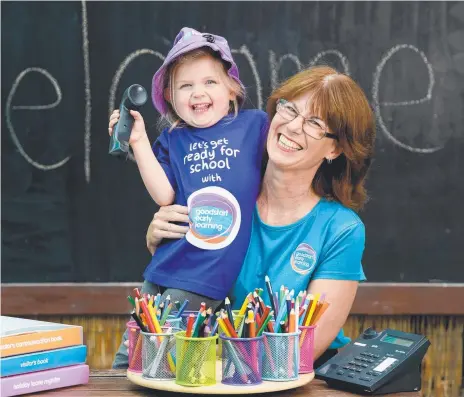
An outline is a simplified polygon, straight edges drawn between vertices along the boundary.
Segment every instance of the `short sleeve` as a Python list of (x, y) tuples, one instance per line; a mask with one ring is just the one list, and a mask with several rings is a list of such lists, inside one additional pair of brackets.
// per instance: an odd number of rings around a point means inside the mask
[(335, 236), (335, 238), (330, 242), (328, 247), (315, 270), (312, 279), (328, 279), (366, 281), (361, 262), (365, 244), (365, 228), (362, 222), (357, 222), (347, 227)]
[(171, 164), (169, 152), (169, 133), (166, 128), (160, 135), (153, 145), (152, 149), (157, 159), (164, 171), (173, 189), (173, 190), (177, 191), (177, 185), (174, 173)]

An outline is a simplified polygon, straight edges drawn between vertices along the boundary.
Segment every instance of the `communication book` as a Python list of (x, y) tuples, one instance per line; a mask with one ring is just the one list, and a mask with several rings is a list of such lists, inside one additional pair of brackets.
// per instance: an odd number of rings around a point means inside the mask
[(89, 377), (89, 368), (87, 364), (77, 365), (48, 370), (1, 378), (1, 396), (6, 397), (19, 395), (54, 389), (88, 383)]
[(70, 325), (18, 318), (3, 316), (0, 316), (0, 357), (5, 357), (47, 350), (54, 349), (83, 344), (83, 333), (82, 326)]
[(0, 376), (3, 377), (51, 369), (79, 364), (84, 364), (86, 360), (87, 348), (84, 344), (79, 346), (73, 346), (65, 348), (14, 356), (7, 357), (0, 359)]

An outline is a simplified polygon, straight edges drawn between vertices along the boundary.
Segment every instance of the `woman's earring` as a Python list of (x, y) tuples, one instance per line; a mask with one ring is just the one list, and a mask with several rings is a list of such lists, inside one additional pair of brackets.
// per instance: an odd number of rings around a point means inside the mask
[(327, 163), (330, 164), (332, 163), (332, 159), (327, 159)]

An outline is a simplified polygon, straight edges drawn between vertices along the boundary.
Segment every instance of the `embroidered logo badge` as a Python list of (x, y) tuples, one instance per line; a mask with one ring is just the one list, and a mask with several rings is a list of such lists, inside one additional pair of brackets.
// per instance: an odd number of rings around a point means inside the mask
[(290, 261), (292, 269), (299, 274), (304, 275), (308, 274), (313, 270), (316, 263), (317, 255), (313, 248), (309, 245), (305, 243), (301, 243), (292, 254)]

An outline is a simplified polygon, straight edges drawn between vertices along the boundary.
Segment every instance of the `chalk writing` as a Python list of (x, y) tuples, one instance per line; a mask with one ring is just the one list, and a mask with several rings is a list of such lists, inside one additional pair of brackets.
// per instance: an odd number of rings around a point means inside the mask
[(292, 54), (286, 54), (280, 57), (278, 61), (276, 59), (276, 55), (274, 51), (270, 50), (269, 53), (270, 76), (271, 80), (271, 87), (273, 91), (278, 85), (278, 74), (282, 64), (287, 58), (294, 62), (296, 66), (298, 71), (301, 71), (302, 67), (301, 63), (299, 59), (296, 55)]
[[(443, 146), (427, 148), (414, 147), (401, 141), (389, 131), (382, 116), (382, 107), (417, 106), (431, 101), (435, 80), (432, 66), (423, 52), (411, 44), (401, 44), (391, 48), (383, 55), (373, 74), (372, 97), (374, 110), (381, 130), (392, 143), (404, 149), (414, 153), (432, 153), (443, 148)], [(9, 93), (5, 107), (6, 124), (12, 139), (21, 156), (34, 167), (45, 171), (58, 168), (65, 164), (70, 157), (65, 158), (53, 164), (42, 164), (31, 158), (26, 152), (15, 130), (12, 119), (12, 112), (16, 110), (41, 110), (54, 108), (61, 102), (62, 96), (60, 87), (56, 79), (45, 69), (36, 67), (29, 67), (21, 72), (16, 78)], [(419, 55), (428, 70), (428, 82), (426, 94), (423, 98), (405, 101), (391, 102), (379, 100), (379, 88), (383, 70), (393, 55), (404, 50), (412, 51)], [(85, 110), (84, 133), (84, 167), (86, 183), (90, 183), (91, 177), (91, 105), (92, 101), (91, 92), (90, 59), (89, 60), (90, 46), (88, 31), (88, 19), (86, 1), (81, 1), (82, 49), (84, 69)], [(55, 90), (57, 97), (53, 103), (42, 105), (13, 105), (13, 100), (19, 84), (26, 74), (32, 72), (41, 73), (49, 80)], [(128, 55), (117, 68), (110, 87), (108, 103), (108, 116), (115, 109), (116, 95), (120, 80), (127, 67), (133, 60), (142, 55), (152, 55), (164, 62), (165, 56), (161, 53), (152, 49), (145, 48), (136, 50)], [(253, 82), (247, 81), (242, 73), (242, 80), (247, 87), (254, 86), (256, 90), (256, 107), (260, 109), (264, 107), (262, 80), (252, 53), (246, 45), (242, 45), (237, 49), (232, 50), (236, 57), (243, 56), (250, 67)], [(293, 63), (298, 71), (302, 69), (303, 63), (297, 55), (289, 53), (278, 56), (273, 50), (269, 50), (268, 55), (270, 84), (272, 89), (277, 87), (283, 63), (289, 61)], [(350, 64), (348, 58), (337, 49), (330, 49), (319, 52), (309, 61), (308, 65), (315, 65), (327, 56), (334, 56), (339, 58), (343, 73), (350, 74)], [(198, 164), (191, 164), (195, 173), (198, 168)], [(226, 158), (223, 162), (227, 168)], [(130, 159), (135, 160), (131, 154)]]
[[(17, 76), (8, 95), (5, 107), (5, 114), (7, 127), (14, 144), (18, 148), (18, 152), (25, 158), (25, 160), (35, 167), (44, 171), (52, 170), (60, 167), (66, 163), (70, 158), (69, 156), (56, 163), (47, 165), (42, 164), (32, 159), (26, 152), (21, 144), (19, 139), (15, 131), (11, 117), (11, 110), (38, 110), (51, 109), (57, 106), (61, 102), (62, 96), (60, 87), (57, 81), (49, 72), (44, 69), (35, 67), (31, 67), (24, 70)], [(12, 106), (12, 102), (17, 89), (24, 76), (31, 72), (37, 72), (42, 74), (49, 79), (55, 90), (57, 97), (56, 101), (50, 104), (42, 105), (18, 105)]]
[[(402, 44), (391, 48), (382, 58), (376, 69), (373, 79), (372, 95), (375, 112), (379, 125), (384, 133), (392, 142), (401, 147), (412, 152), (423, 153), (433, 153), (443, 148), (443, 146), (428, 148), (418, 148), (408, 145), (394, 137), (387, 128), (383, 120), (381, 112), (381, 106), (405, 106), (418, 105), (431, 100), (432, 98), (432, 93), (435, 80), (433, 70), (424, 53), (414, 46), (407, 44)], [(408, 49), (411, 50), (419, 54), (422, 60), (427, 67), (429, 79), (427, 91), (426, 95), (422, 98), (415, 100), (395, 102), (379, 102), (379, 85), (382, 72), (385, 65), (392, 56), (399, 51)]]
[(350, 75), (348, 59), (339, 51), (334, 49), (328, 49), (330, 50), (325, 50), (321, 52), (320, 52), (310, 61), (309, 66), (313, 66), (317, 64), (320, 59), (327, 55), (333, 55), (337, 56), (340, 60), (343, 67), (343, 73)]
[(257, 108), (261, 109), (263, 108), (262, 89), (261, 80), (255, 63), (252, 55), (246, 45), (242, 45), (239, 50), (232, 49), (231, 52), (241, 54), (245, 56), (250, 65), (255, 82), (257, 98)]
[(91, 170), (90, 163), (91, 137), (91, 94), (90, 71), (89, 49), (87, 19), (87, 10), (85, 1), (81, 1), (82, 11), (82, 34), (84, 66), (85, 92), (85, 121), (84, 144), (84, 167), (86, 182), (90, 183), (90, 174)]

